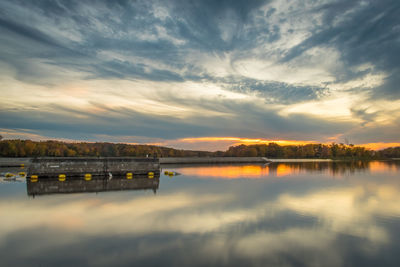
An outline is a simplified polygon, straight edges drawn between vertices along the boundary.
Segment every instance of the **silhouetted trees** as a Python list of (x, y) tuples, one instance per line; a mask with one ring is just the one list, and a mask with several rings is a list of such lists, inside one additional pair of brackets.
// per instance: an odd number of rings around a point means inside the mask
[(213, 152), (201, 151), (181, 150), (165, 147), (149, 145), (138, 145), (107, 143), (69, 143), (57, 141), (45, 141), (37, 142), (29, 140), (0, 140), (0, 156), (7, 157), (33, 157), (44, 156), (65, 157), (88, 156), (134, 156), (143, 157), (147, 155), (162, 157), (205, 157), (209, 156), (218, 157), (252, 157), (283, 158), (317, 158), (326, 159), (330, 158), (335, 159), (366, 159), (389, 158), (400, 158), (400, 147), (388, 148), (383, 150), (377, 151), (370, 150), (359, 146), (339, 144), (333, 143), (328, 145), (324, 144), (290, 145), (282, 146), (275, 143), (252, 145), (245, 145), (231, 146), (228, 150)]
[(379, 157), (390, 158), (400, 158), (400, 147), (391, 147), (389, 148), (388, 148), (378, 151), (378, 154), (381, 156)]
[(325, 159), (329, 158), (340, 159), (370, 159), (375, 158), (379, 155), (374, 151), (369, 150), (363, 147), (351, 145), (337, 144), (333, 143), (329, 145), (321, 144), (292, 145), (282, 146), (275, 143), (268, 143), (270, 144), (254, 145), (239, 145), (230, 147), (225, 153), (226, 156), (255, 156), (271, 158), (318, 158)]

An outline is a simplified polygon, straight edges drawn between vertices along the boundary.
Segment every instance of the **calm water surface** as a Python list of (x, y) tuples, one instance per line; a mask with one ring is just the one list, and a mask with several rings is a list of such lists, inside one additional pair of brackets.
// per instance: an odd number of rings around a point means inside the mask
[(243, 266), (400, 266), (400, 161), (387, 162), (291, 163), (273, 163), (269, 165), (171, 166), (166, 169), (182, 173), (172, 177), (161, 175), (157, 190), (131, 190), (90, 193), (60, 194), (27, 196), (27, 182), (0, 182), (0, 266)]

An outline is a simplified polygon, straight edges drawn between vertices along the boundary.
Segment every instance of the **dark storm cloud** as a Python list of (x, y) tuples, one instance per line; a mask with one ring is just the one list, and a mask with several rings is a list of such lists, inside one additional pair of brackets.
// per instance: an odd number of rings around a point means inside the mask
[[(49, 64), (53, 64), (87, 73), (87, 78), (125, 78), (180, 81), (184, 79), (197, 79), (204, 76), (193, 66), (185, 62), (185, 58), (193, 49), (210, 53), (218, 53), (242, 46), (248, 48), (257, 32), (243, 31), (244, 24), (251, 21), (251, 13), (267, 1), (254, 0), (245, 2), (237, 1), (190, 1), (146, 2), (119, 1), (114, 4), (106, 1), (94, 1), (87, 5), (79, 1), (21, 1), (13, 4), (5, 2), (3, 16), (0, 25), (5, 34), (2, 38), (7, 44), (2, 46), (4, 51), (10, 51), (9, 55), (3, 55), (3, 60), (12, 65), (20, 72), (19, 78), (34, 76), (34, 72), (26, 69), (19, 63), (23, 60), (38, 59), (44, 60)], [(104, 51), (113, 51), (159, 61), (176, 68), (196, 69), (196, 73), (186, 73), (184, 78), (174, 71), (156, 68), (119, 60), (106, 60), (97, 52)], [(59, 33), (49, 32), (50, 28), (67, 31), (70, 35), (77, 35), (77, 41)], [(222, 37), (222, 31), (219, 26), (231, 28), (231, 35), (226, 41)], [(162, 20), (153, 9), (158, 6), (164, 9), (168, 16)], [(24, 15), (27, 11), (35, 15), (31, 21)], [(165, 33), (165, 38), (159, 34), (160, 27)], [(37, 72), (38, 80), (44, 75)], [(144, 67), (151, 69), (144, 72)], [(248, 32), (254, 36), (247, 36)], [(45, 29), (40, 28), (45, 24)]]
[(216, 82), (219, 81), (221, 86), (226, 89), (247, 94), (248, 93), (256, 92), (258, 96), (259, 96), (265, 99), (266, 103), (273, 103), (288, 104), (300, 102), (310, 100), (317, 99), (329, 93), (327, 89), (322, 87), (314, 86), (292, 85), (280, 82), (264, 81), (248, 78), (242, 78), (238, 79), (231, 77), (232, 78), (215, 79)]
[(152, 137), (159, 137), (172, 138), (185, 136), (200, 135), (212, 130), (202, 125), (198, 125), (179, 120), (171, 117), (159, 117), (148, 115), (130, 110), (120, 110), (112, 112), (110, 110), (104, 111), (108, 114), (93, 114), (83, 118), (78, 116), (80, 112), (76, 110), (67, 111), (65, 108), (57, 108), (55, 112), (31, 111), (20, 110), (11, 112), (2, 110), (0, 122), (3, 127), (14, 129), (22, 128), (36, 130), (42, 133), (56, 132), (58, 136), (69, 136), (74, 135), (79, 132), (80, 136), (91, 137), (96, 134), (119, 135), (134, 135)]
[[(258, 0), (246, 1), (232, 1), (228, 0), (216, 1), (197, 1), (171, 0), (166, 2), (128, 1), (93, 1), (89, 2), (73, 1), (31, 1), (3, 2), (0, 23), (3, 45), (1, 59), (16, 68), (20, 79), (37, 76), (38, 81), (44, 74), (35, 72), (34, 62), (24, 66), (23, 61), (34, 59), (40, 59), (48, 64), (53, 64), (87, 73), (88, 78), (109, 78), (142, 79), (161, 81), (178, 81), (207, 78), (209, 74), (184, 60), (193, 51), (201, 51), (211, 54), (235, 51), (238, 55), (263, 43), (272, 42), (280, 38), (279, 25), (270, 25), (268, 18), (275, 13), (276, 8), (270, 8), (263, 21), (256, 21), (254, 14), (261, 15), (259, 8), (271, 2)], [(400, 3), (396, 0), (385, 0), (381, 1), (336, 1), (316, 7), (303, 16), (322, 14), (323, 18), (322, 26), (314, 30), (310, 37), (286, 53), (283, 62), (289, 62), (313, 47), (325, 46), (337, 48), (347, 68), (336, 73), (336, 81), (345, 81), (369, 72), (377, 72), (382, 71), (388, 74), (384, 84), (372, 92), (374, 96), (390, 98), (399, 98), (398, 82), (400, 61), (399, 21)], [(247, 90), (273, 92), (282, 96), (272, 94), (275, 99), (283, 99), (290, 95), (294, 99), (308, 99), (313, 96), (318, 97), (316, 88), (293, 87), (282, 83), (247, 86), (248, 82), (244, 81)], [(188, 68), (189, 72), (183, 74), (169, 69), (161, 69), (139, 62), (135, 63), (121, 60), (106, 60), (98, 53), (103, 50), (120, 52), (162, 62), (174, 69)], [(351, 67), (371, 62), (376, 68), (357, 71)], [(62, 32), (63, 30), (76, 38), (49, 31), (52, 27)], [(158, 7), (166, 14), (161, 15), (156, 12)], [(165, 33), (160, 34), (160, 27)]]
[[(248, 23), (252, 22), (251, 17), (252, 13), (260, 7), (270, 1), (261, 0), (241, 1), (230, 0), (214, 1), (210, 0), (194, 1), (176, 0), (178, 1), (170, 1), (173, 7), (172, 11), (172, 15), (177, 18), (176, 23), (179, 33), (185, 40), (189, 40), (194, 48), (202, 49), (219, 52), (231, 50), (236, 47), (240, 47), (244, 43), (249, 44), (253, 43), (253, 38), (248, 38), (247, 33), (252, 33), (244, 30), (244, 26)], [(228, 40), (224, 40), (221, 30), (218, 26), (226, 26), (232, 28), (232, 36), (229, 36)]]
[[(162, 80), (168, 79), (169, 72), (156, 69), (146, 73), (139, 64), (126, 64), (122, 62), (102, 60), (96, 56), (98, 51), (104, 48), (123, 49), (124, 45), (134, 49), (150, 51), (154, 50), (154, 46), (164, 47), (163, 44), (149, 44), (114, 38), (104, 38), (97, 28), (97, 17), (91, 17), (80, 10), (78, 4), (70, 1), (65, 5), (55, 1), (46, 2), (40, 1), (38, 2), (22, 2), (19, 10), (15, 6), (9, 5), (4, 8), (15, 7), (9, 12), (4, 12), (4, 19), (0, 19), (0, 29), (2, 29), (2, 50), (1, 59), (16, 68), (18, 74), (17, 78), (25, 80), (31, 76), (30, 82), (43, 79), (44, 74), (36, 71), (33, 60), (41, 60), (50, 65), (55, 65), (86, 73), (90, 77), (113, 77), (117, 78), (126, 77)], [(37, 16), (35, 19), (38, 25), (33, 24), (24, 17), (21, 8), (29, 9)], [(101, 21), (112, 31), (117, 29), (120, 25), (106, 18)], [(71, 39), (59, 32), (63, 28), (80, 40)], [(45, 23), (54, 22), (54, 25), (40, 25), (40, 19), (42, 15), (46, 18)], [(117, 15), (116, 10), (111, 9), (109, 16)], [(103, 7), (104, 3), (99, 4), (92, 10), (96, 13), (96, 7)], [(172, 74), (172, 80), (179, 79), (176, 74)], [(48, 32), (56, 28), (56, 33)], [(123, 45), (117, 45), (119, 40)], [(57, 75), (54, 71), (51, 75)], [(39, 29), (44, 26), (45, 30)]]
[(105, 62), (100, 66), (93, 66), (96, 70), (95, 76), (90, 76), (87, 78), (110, 78), (133, 79), (140, 79), (156, 81), (183, 81), (184, 79), (177, 73), (168, 70), (152, 69), (146, 71), (147, 66), (143, 64), (134, 64), (127, 62), (117, 60)]
[(22, 25), (16, 22), (4, 20), (5, 19), (0, 18), (0, 27), (12, 33), (23, 36), (26, 38), (31, 39), (40, 43), (42, 43), (49, 46), (59, 47), (59, 45), (51, 38), (38, 30), (27, 25)]
[(372, 72), (385, 72), (388, 76), (383, 85), (373, 90), (372, 96), (390, 99), (400, 99), (399, 79), (400, 73), (400, 2), (396, 0), (383, 0), (381, 1), (336, 1), (318, 8), (312, 12), (323, 13), (323, 24), (310, 37), (289, 51), (287, 55), (284, 57), (284, 61), (289, 61), (302, 54), (306, 51), (314, 47), (323, 46), (334, 47), (340, 52), (341, 58), (348, 68), (336, 74), (337, 81), (346, 81), (365, 74), (365, 70), (357, 71), (351, 68), (362, 64), (371, 63), (376, 69), (367, 71)]
[[(135, 111), (128, 108), (110, 108), (100, 103), (91, 103), (92, 107), (102, 112), (90, 113), (84, 110), (78, 110), (54, 104), (46, 106), (41, 106), (42, 111), (38, 110), (17, 109), (0, 111), (0, 125), (5, 128), (12, 129), (31, 129), (37, 131), (42, 135), (57, 135), (65, 138), (73, 136), (82, 139), (90, 139), (96, 135), (133, 136), (146, 136), (150, 138), (159, 138), (172, 139), (188, 137), (215, 136), (238, 136), (255, 138), (261, 136), (268, 138), (284, 138), (289, 139), (300, 138), (309, 140), (321, 138), (327, 135), (334, 135), (350, 129), (353, 125), (351, 123), (335, 122), (304, 115), (279, 116), (275, 111), (255, 106), (251, 103), (243, 103), (239, 101), (230, 101), (220, 100), (200, 102), (187, 100), (184, 104), (200, 110), (212, 110), (230, 116), (191, 116), (190, 120), (177, 118), (170, 116), (152, 115)], [(179, 101), (172, 98), (163, 97), (166, 103)]]
[(373, 122), (375, 118), (379, 115), (380, 112), (374, 112), (370, 113), (367, 108), (353, 108), (350, 110), (354, 116), (359, 118), (363, 120), (362, 126), (363, 126), (369, 122)]
[(367, 123), (363, 123), (360, 127), (356, 127), (344, 135), (350, 140), (357, 140), (358, 143), (366, 143), (377, 142), (377, 140), (383, 140), (386, 142), (390, 142), (399, 143), (399, 132), (400, 118), (395, 118), (392, 123), (383, 127), (380, 125), (368, 125)]

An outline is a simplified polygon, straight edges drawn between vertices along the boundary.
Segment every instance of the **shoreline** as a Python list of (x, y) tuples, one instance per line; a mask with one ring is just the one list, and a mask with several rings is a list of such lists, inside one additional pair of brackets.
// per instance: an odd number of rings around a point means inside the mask
[[(375, 161), (400, 160), (399, 158), (385, 159), (373, 159), (369, 160), (363, 159), (317, 159), (307, 158), (287, 159), (283, 158), (275, 159), (277, 158), (255, 157), (167, 157), (163, 158), (159, 158), (159, 163), (164, 165), (175, 164), (243, 164), (260, 164), (277, 163), (281, 163), (288, 162), (286, 163), (317, 162), (324, 162), (347, 161)], [(6, 157), (0, 157), (0, 167), (29, 167), (33, 158), (29, 157), (24, 158), (18, 157), (14, 158)], [(107, 157), (70, 157), (73, 158), (101, 158), (103, 159)], [(42, 157), (47, 158), (61, 159), (63, 157)], [(139, 157), (131, 157), (134, 158), (141, 158)]]
[(325, 159), (313, 159), (303, 158), (305, 159), (300, 158), (298, 159), (268, 159), (272, 162), (305, 162), (328, 162), (339, 161), (343, 161), (343, 160)]

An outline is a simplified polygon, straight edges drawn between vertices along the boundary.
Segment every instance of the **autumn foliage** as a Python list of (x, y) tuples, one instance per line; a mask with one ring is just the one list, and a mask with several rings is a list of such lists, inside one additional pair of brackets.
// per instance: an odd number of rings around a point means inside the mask
[(119, 156), (133, 156), (142, 157), (147, 155), (161, 157), (256, 157), (279, 158), (312, 158), (353, 159), (399, 158), (400, 158), (400, 147), (386, 149), (378, 151), (370, 150), (360, 146), (337, 144), (318, 144), (292, 145), (282, 146), (275, 143), (251, 145), (244, 145), (232, 146), (228, 150), (224, 151), (211, 152), (203, 151), (181, 150), (165, 147), (149, 145), (137, 145), (114, 143), (70, 143), (58, 141), (43, 141), (39, 142), (28, 140), (0, 140), (0, 156), (5, 157), (38, 157), (42, 156), (65, 157), (88, 156), (108, 156), (112, 157)]

